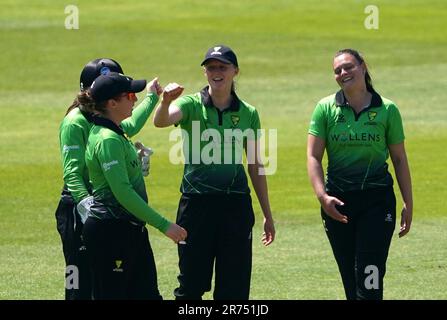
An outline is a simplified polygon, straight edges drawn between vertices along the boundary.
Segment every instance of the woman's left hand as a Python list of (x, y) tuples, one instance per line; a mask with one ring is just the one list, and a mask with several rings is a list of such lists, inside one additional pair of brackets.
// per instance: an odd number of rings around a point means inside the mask
[(274, 222), (272, 218), (264, 218), (264, 231), (262, 237), (262, 243), (266, 246), (270, 245), (274, 240), (275, 238), (275, 231)]
[(159, 96), (163, 93), (163, 89), (158, 80), (158, 77), (156, 77), (148, 83), (146, 87), (147, 93), (154, 93), (158, 96)]
[(412, 209), (410, 208), (406, 208), (408, 207), (404, 204), (402, 211), (401, 216), (400, 228), (399, 237), (402, 237), (406, 235), (410, 230), (411, 225), (412, 221)]

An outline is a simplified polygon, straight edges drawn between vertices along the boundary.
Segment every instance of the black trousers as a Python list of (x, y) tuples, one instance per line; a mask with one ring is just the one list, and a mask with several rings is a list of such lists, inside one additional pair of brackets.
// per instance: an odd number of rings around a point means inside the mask
[(254, 216), (250, 194), (226, 195), (191, 195), (183, 194), (180, 200), (177, 216), (177, 223), (185, 228), (189, 232), (185, 244), (178, 244), (179, 264), (180, 273), (178, 277), (179, 287), (175, 289), (174, 294), (177, 300), (199, 300), (205, 292), (210, 291), (214, 264), (215, 262), (215, 285), (213, 296), (215, 300), (249, 300), (252, 260), (252, 228), (254, 224)]
[(92, 271), (93, 299), (98, 300), (128, 300), (163, 300), (158, 289), (156, 267), (152, 250), (150, 244), (146, 227), (134, 225), (127, 221), (121, 220), (99, 220), (89, 217), (84, 224), (83, 237), (88, 249), (88, 259)]
[(348, 223), (344, 224), (331, 218), (321, 209), (324, 227), (332, 248), (342, 279), (347, 300), (358, 300), (383, 300), (383, 281), (386, 271), (386, 262), (396, 220), (396, 200), (393, 187), (369, 190), (349, 192), (339, 194), (329, 193), (344, 202), (345, 206), (336, 206), (340, 212), (348, 217)]
[(65, 300), (91, 300), (92, 296), (91, 283), (91, 276), (87, 260), (87, 253), (86, 248), (81, 238), (83, 226), (79, 216), (76, 211), (76, 207), (71, 197), (67, 195), (63, 195), (59, 203), (55, 213), (57, 228), (61, 238), (66, 267), (65, 278), (66, 276), (65, 291)]

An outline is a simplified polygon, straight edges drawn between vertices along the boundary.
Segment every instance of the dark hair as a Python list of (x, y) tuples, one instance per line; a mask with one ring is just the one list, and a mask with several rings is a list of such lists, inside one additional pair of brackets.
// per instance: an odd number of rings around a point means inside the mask
[[(122, 68), (116, 60), (108, 58), (99, 58), (91, 61), (86, 64), (81, 72), (80, 77), (80, 88), (81, 92), (86, 91), (97, 77), (108, 72), (113, 72), (124, 73)], [(69, 106), (65, 114), (66, 115), (74, 109), (78, 107), (83, 111), (91, 113), (92, 112), (88, 111), (89, 108), (80, 103), (78, 98), (80, 94), (74, 99), (73, 103)]]
[(358, 51), (353, 49), (347, 48), (348, 49), (343, 49), (338, 51), (335, 55), (334, 58), (343, 54), (349, 54), (355, 57), (355, 58), (359, 64), (360, 64), (364, 63), (366, 68), (365, 79), (366, 87), (369, 92), (373, 92), (375, 91), (372, 84), (372, 80), (368, 70), (368, 67), (364, 59)]
[(65, 116), (74, 109), (80, 106), (80, 104), (77, 98), (77, 96), (72, 103), (68, 108), (65, 114)]
[[(68, 108), (65, 114), (65, 116), (73, 110), (73, 109), (78, 108), (82, 111), (85, 112), (92, 114), (96, 110), (100, 112), (101, 112), (96, 105), (93, 99), (88, 95), (88, 91), (80, 91), (72, 103)], [(101, 110), (105, 110), (105, 103), (102, 103), (98, 105)]]
[(83, 111), (91, 114), (97, 112), (104, 114), (106, 111), (106, 106), (107, 100), (102, 102), (96, 103), (90, 95), (90, 90), (85, 90), (87, 91), (80, 91), (77, 96), (77, 100), (79, 104), (79, 108)]

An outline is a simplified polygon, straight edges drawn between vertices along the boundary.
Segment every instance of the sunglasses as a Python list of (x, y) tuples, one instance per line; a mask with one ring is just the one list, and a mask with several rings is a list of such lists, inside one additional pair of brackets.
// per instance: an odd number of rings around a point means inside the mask
[(132, 92), (126, 92), (128, 93), (124, 93), (119, 96), (120, 98), (122, 97), (126, 97), (130, 100), (133, 101), (137, 99), (136, 94)]

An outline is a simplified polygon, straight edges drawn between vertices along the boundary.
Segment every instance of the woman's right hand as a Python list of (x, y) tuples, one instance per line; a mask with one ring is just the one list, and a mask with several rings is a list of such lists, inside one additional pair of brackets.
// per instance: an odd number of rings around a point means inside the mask
[(181, 95), (184, 89), (185, 88), (176, 83), (170, 83), (164, 88), (163, 95), (163, 103), (167, 105), (168, 105), (176, 99)]
[(335, 206), (337, 205), (339, 206), (343, 206), (344, 204), (342, 201), (335, 197), (326, 194), (319, 198), (319, 200), (323, 209), (325, 213), (335, 220), (336, 220), (343, 223), (348, 223), (348, 217), (340, 213)]
[(184, 228), (180, 226), (175, 223), (171, 223), (168, 229), (165, 233), (165, 235), (171, 239), (176, 243), (180, 242), (185, 240), (187, 236), (187, 232)]
[(163, 89), (159, 82), (158, 81), (158, 77), (156, 77), (147, 84), (146, 89), (148, 94), (150, 93), (154, 93), (158, 96), (159, 96), (163, 93)]

